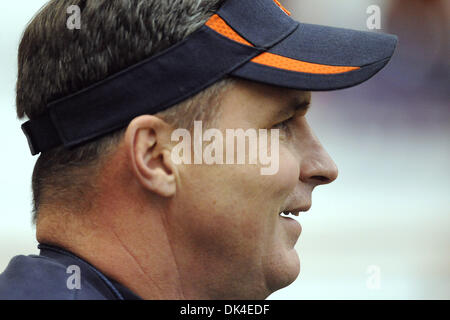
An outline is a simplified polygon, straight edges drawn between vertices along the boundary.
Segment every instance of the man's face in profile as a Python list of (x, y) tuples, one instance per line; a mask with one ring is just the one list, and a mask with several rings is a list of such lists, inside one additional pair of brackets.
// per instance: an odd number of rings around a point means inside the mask
[[(292, 283), (300, 272), (300, 262), (294, 247), (301, 233), (301, 226), (294, 220), (280, 216), (281, 211), (295, 213), (308, 210), (312, 203), (312, 192), (315, 186), (332, 182), (337, 176), (337, 167), (314, 135), (305, 118), (311, 97), (310, 92), (291, 90), (245, 81), (239, 81), (222, 96), (222, 111), (217, 120), (217, 128), (223, 132), (227, 129), (279, 129), (279, 171), (273, 175), (261, 175), (261, 165), (247, 164), (181, 165), (179, 172), (179, 184), (166, 220), (177, 232), (171, 236), (185, 248), (173, 248), (181, 259), (177, 262), (184, 266), (184, 270), (197, 269), (203, 271), (195, 274), (209, 274), (208, 285), (219, 297), (223, 289), (243, 297), (265, 297), (274, 291)], [(201, 286), (205, 279), (192, 279), (192, 283)], [(267, 153), (270, 154), (270, 139), (268, 139)]]

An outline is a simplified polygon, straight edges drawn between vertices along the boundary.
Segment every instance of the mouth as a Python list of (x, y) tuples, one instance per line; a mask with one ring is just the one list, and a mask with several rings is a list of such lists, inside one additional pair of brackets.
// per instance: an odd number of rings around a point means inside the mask
[(279, 220), (282, 226), (283, 226), (290, 236), (290, 239), (293, 239), (293, 246), (294, 246), (301, 233), (302, 229), (297, 217), (300, 215), (300, 212), (306, 212), (310, 206), (300, 208), (292, 209), (286, 209), (279, 212)]
[(285, 209), (278, 213), (282, 217), (291, 218), (294, 216), (298, 217), (300, 214), (300, 212), (305, 212), (309, 210), (311, 206), (312, 205), (309, 205), (305, 206), (293, 209)]
[(298, 217), (299, 215), (299, 213), (295, 213), (286, 211), (287, 212), (282, 211), (284, 212), (280, 212), (279, 215), (280, 217), (289, 218), (293, 218), (293, 216), (294, 216)]

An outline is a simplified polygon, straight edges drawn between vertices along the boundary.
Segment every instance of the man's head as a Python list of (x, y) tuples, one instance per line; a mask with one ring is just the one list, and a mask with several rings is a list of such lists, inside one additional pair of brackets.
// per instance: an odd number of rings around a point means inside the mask
[[(281, 42), (278, 48), (273, 39), (280, 41), (280, 31), (284, 38), (330, 37), (330, 30), (306, 25), (301, 27), (288, 17), (288, 11), (268, 0), (248, 1), (202, 1), (198, 0), (172, 1), (98, 1), (78, 1), (82, 11), (82, 25), (80, 30), (65, 29), (66, 8), (75, 2), (53, 1), (41, 11), (27, 29), (19, 49), (19, 76), (17, 90), (18, 116), (27, 115), (32, 121), (44, 114), (48, 103), (83, 89), (178, 43), (207, 23), (192, 41), (206, 46), (208, 41), (229, 49), (217, 63), (196, 69), (187, 63), (186, 70), (175, 70), (176, 78), (162, 76), (179, 82), (179, 73), (198, 76), (173, 86), (180, 93), (188, 92), (192, 82), (202, 88), (201, 92), (167, 109), (151, 114), (142, 113), (128, 121), (122, 129), (73, 148), (60, 147), (43, 151), (35, 166), (33, 181), (38, 240), (64, 246), (90, 261), (104, 272), (144, 297), (261, 299), (294, 281), (299, 272), (299, 260), (294, 246), (301, 232), (300, 225), (279, 213), (305, 211), (311, 206), (311, 194), (315, 186), (335, 181), (338, 169), (312, 132), (305, 118), (311, 99), (310, 88), (321, 90), (354, 85), (370, 77), (387, 63), (385, 55), (392, 52), (393, 40), (378, 37), (367, 42), (368, 34), (351, 34), (350, 38), (364, 40), (369, 49), (384, 41), (390, 43), (388, 48), (362, 58), (349, 58), (346, 66), (330, 64), (341, 55), (319, 57), (324, 60), (313, 63), (280, 56), (280, 51), (293, 52)], [(177, 164), (172, 154), (177, 142), (173, 138), (174, 131), (180, 128), (193, 129), (195, 119), (203, 122), (203, 126), (227, 137), (227, 130), (279, 130), (278, 171), (270, 175), (261, 175), (261, 162), (236, 164)], [(257, 24), (266, 23), (260, 16), (248, 29), (240, 5), (251, 7), (254, 2), (266, 9), (267, 18), (282, 21), (261, 37)], [(245, 159), (249, 160), (252, 154), (273, 153), (273, 140), (269, 144), (245, 145)], [(182, 52), (187, 60), (201, 63), (203, 58), (223, 54), (217, 49), (205, 52)], [(137, 83), (116, 83), (128, 93), (144, 94)], [(237, 34), (219, 15), (213, 15), (224, 2), (223, 16), (242, 32)], [(140, 68), (149, 67), (149, 63), (127, 71), (142, 82)], [(142, 101), (119, 104), (121, 109), (132, 109), (141, 106)], [(170, 64), (163, 58), (158, 61), (160, 69), (170, 74)], [(314, 50), (323, 53), (329, 50), (310, 40)], [(220, 82), (214, 73), (209, 80), (207, 67), (221, 73)], [(342, 46), (349, 51), (358, 46), (349, 41)], [(144, 102), (151, 105), (159, 96), (148, 96)], [(337, 34), (345, 40), (349, 31), (338, 30)], [(227, 61), (233, 68), (228, 75), (224, 70)], [(260, 52), (264, 46), (273, 47), (273, 52)], [(93, 98), (105, 102), (109, 97), (97, 98), (93, 89)], [(183, 68), (183, 62), (172, 60), (173, 64)], [(253, 39), (253, 44), (244, 39), (244, 35)], [(85, 105), (74, 105), (88, 112)], [(166, 54), (180, 51), (179, 46)], [(228, 140), (221, 148), (229, 149)], [(85, 130), (93, 130), (82, 123)]]

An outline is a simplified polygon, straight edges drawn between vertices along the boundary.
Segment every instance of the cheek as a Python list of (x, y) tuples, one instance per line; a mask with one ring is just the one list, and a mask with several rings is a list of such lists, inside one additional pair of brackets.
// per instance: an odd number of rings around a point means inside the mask
[(300, 172), (299, 160), (295, 156), (288, 148), (284, 146), (280, 146), (280, 162), (279, 171), (276, 176), (280, 191), (283, 193), (290, 193), (297, 185), (299, 180)]
[(209, 238), (215, 238), (214, 242), (248, 241), (257, 243), (257, 238), (261, 237), (275, 227), (273, 219), (278, 218), (277, 213), (298, 183), (299, 171), (298, 161), (285, 145), (280, 145), (279, 154), (279, 171), (273, 175), (261, 175), (260, 167), (255, 165), (194, 165), (185, 167), (181, 179), (182, 188), (176, 192), (183, 209), (183, 226), (189, 226), (190, 233), (196, 232), (197, 242), (202, 242)]
[(183, 225), (193, 229), (198, 236), (203, 237), (202, 241), (209, 237), (222, 240), (235, 241), (239, 238), (244, 241), (253, 240), (261, 234), (267, 219), (280, 208), (284, 200), (295, 185), (292, 181), (292, 174), (296, 170), (292, 160), (288, 161), (280, 158), (280, 167), (277, 174), (270, 176), (264, 176), (260, 174), (260, 168), (252, 165), (189, 166), (182, 177), (182, 188), (177, 191), (177, 199), (183, 207)]
[(179, 229), (176, 237), (181, 237), (180, 243), (191, 248), (191, 251), (196, 253), (196, 257), (200, 256), (210, 265), (228, 265), (231, 259), (238, 267), (248, 269), (252, 263), (258, 260), (259, 248), (264, 242), (266, 230), (267, 218), (262, 217), (270, 215), (268, 211), (275, 212), (273, 204), (273, 188), (267, 181), (261, 181), (261, 176), (256, 168), (246, 168), (234, 165), (229, 166), (193, 167), (183, 186), (183, 190), (178, 193), (179, 211), (184, 213), (178, 216), (176, 223)]

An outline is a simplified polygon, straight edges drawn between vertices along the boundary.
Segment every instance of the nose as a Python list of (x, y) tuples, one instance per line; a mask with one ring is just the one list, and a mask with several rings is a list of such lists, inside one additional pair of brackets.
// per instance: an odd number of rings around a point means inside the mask
[(338, 169), (335, 163), (323, 147), (322, 145), (316, 137), (312, 136), (311, 142), (309, 144), (307, 151), (302, 159), (300, 170), (300, 180), (306, 183), (309, 183), (315, 186), (320, 185), (328, 184), (337, 179), (338, 173)]

